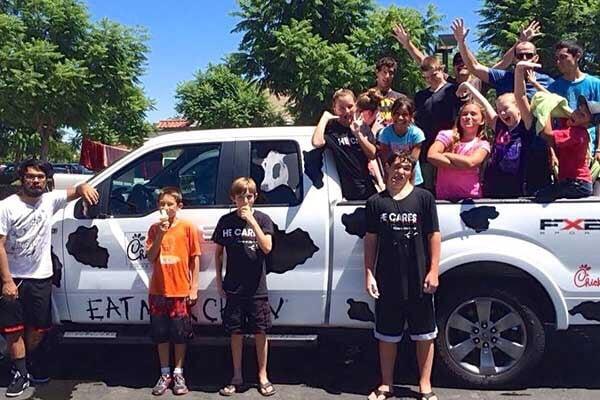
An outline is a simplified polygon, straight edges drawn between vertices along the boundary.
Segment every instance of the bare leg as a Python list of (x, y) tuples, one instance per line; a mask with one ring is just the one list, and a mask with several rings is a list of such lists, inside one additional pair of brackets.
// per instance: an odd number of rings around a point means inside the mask
[(258, 366), (258, 377), (261, 384), (268, 382), (267, 368), (268, 350), (268, 342), (265, 333), (256, 333), (255, 336), (256, 353)]
[(243, 336), (240, 334), (231, 334), (231, 346), (233, 366), (233, 376), (231, 381), (237, 383), (243, 382), (242, 367), (243, 343)]
[[(379, 349), (381, 376), (381, 385), (379, 386), (379, 390), (386, 391), (392, 391), (393, 386), (394, 370), (396, 360), (397, 348), (397, 343), (387, 342), (380, 340), (378, 345)], [(377, 400), (378, 397), (373, 393), (368, 398), (372, 400)]]
[(432, 391), (431, 382), (431, 377), (434, 354), (434, 347), (433, 340), (428, 340), (424, 341), (416, 341), (416, 351), (417, 359), (420, 375), (420, 379), (419, 384), (421, 393), (428, 393)]
[(161, 368), (168, 368), (170, 365), (170, 343), (166, 342), (167, 343), (161, 343), (157, 345), (160, 364)]
[(8, 334), (7, 333), (6, 338), (8, 347), (12, 359), (20, 359), (26, 357), (26, 350), (24, 338), (22, 331), (14, 333)]
[(184, 360), (185, 362), (186, 348), (186, 344), (174, 344), (175, 369), (176, 368), (183, 368)]
[(44, 338), (45, 332), (40, 332), (33, 329), (27, 327), (25, 333), (25, 341), (27, 353), (32, 354)]

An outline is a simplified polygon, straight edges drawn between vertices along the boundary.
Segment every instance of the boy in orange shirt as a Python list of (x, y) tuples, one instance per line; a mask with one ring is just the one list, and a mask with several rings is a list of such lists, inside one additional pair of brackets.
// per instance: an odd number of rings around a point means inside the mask
[[(153, 395), (162, 395), (172, 384), (174, 395), (181, 395), (189, 392), (182, 374), (187, 342), (193, 337), (190, 309), (197, 301), (199, 279), (200, 253), (199, 234), (197, 228), (190, 222), (177, 218), (177, 213), (182, 207), (182, 194), (177, 187), (165, 187), (159, 192), (158, 205), (161, 216), (160, 221), (150, 227), (147, 237), (147, 257), (154, 267), (149, 289), (149, 303), (152, 338), (157, 345), (161, 369), (161, 376), (152, 391)], [(174, 345), (175, 368), (171, 377), (170, 362), (170, 343)]]

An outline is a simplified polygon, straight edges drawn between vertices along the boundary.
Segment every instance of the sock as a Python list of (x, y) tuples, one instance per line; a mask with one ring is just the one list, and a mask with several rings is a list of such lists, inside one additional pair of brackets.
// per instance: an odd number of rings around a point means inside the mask
[(183, 368), (176, 368), (178, 367), (174, 368), (173, 373), (175, 375), (183, 375)]
[(170, 367), (162, 367), (160, 368), (161, 374), (161, 375), (166, 376), (170, 376)]
[(21, 376), (25, 377), (29, 376), (28, 375), (26, 364), (26, 360), (25, 358), (22, 358), (18, 359), (14, 359), (13, 362), (16, 369), (19, 372)]

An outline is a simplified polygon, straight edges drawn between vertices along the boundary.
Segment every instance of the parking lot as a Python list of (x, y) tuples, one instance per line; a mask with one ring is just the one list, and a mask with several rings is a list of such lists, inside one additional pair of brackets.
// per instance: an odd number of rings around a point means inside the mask
[[(154, 399), (149, 390), (157, 376), (157, 363), (152, 346), (90, 345), (59, 346), (53, 365), (53, 379), (49, 384), (29, 389), (21, 398), (54, 400), (63, 399)], [(459, 388), (456, 383), (437, 373), (434, 381), (439, 399), (509, 399), (513, 398), (544, 399), (586, 399), (600, 398), (600, 330), (578, 329), (551, 335), (548, 351), (540, 367), (521, 383), (509, 387), (488, 391)], [(270, 377), (279, 391), (273, 398), (286, 399), (363, 399), (377, 382), (377, 362), (371, 342), (360, 348), (349, 348), (334, 358), (331, 353), (314, 348), (273, 348), (270, 355)], [(230, 375), (229, 354), (226, 348), (202, 346), (191, 350), (185, 372), (191, 391), (185, 398), (194, 399), (215, 399), (220, 397), (217, 391)], [(404, 344), (397, 376), (397, 398), (416, 398), (414, 358), (408, 354), (410, 345)], [(252, 348), (246, 348), (244, 367), (249, 388), (236, 397), (243, 399), (257, 399), (262, 398), (253, 385), (255, 372)], [(0, 370), (2, 389), (7, 385), (8, 368), (5, 363)], [(164, 398), (173, 398), (173, 394), (167, 393)]]

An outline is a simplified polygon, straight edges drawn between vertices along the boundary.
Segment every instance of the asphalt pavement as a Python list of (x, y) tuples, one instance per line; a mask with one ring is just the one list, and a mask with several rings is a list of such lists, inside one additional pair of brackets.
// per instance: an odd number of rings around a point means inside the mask
[[(157, 359), (153, 348), (148, 345), (129, 346), (117, 345), (63, 345), (54, 349), (52, 361), (52, 379), (50, 383), (28, 389), (20, 398), (49, 400), (76, 399), (120, 400), (145, 399), (157, 399), (149, 392), (157, 377)], [(486, 391), (460, 388), (455, 382), (439, 373), (434, 373), (435, 390), (440, 399), (498, 400), (517, 399), (545, 400), (564, 399), (600, 399), (600, 329), (579, 329), (550, 335), (547, 352), (540, 366), (520, 382), (500, 390)], [(374, 343), (334, 352), (315, 348), (272, 348), (269, 357), (270, 378), (279, 392), (272, 399), (335, 399), (339, 400), (364, 399), (377, 382), (377, 361)], [(185, 373), (191, 392), (182, 397), (188, 399), (219, 399), (218, 389), (228, 380), (231, 373), (228, 348), (203, 346), (194, 348), (189, 353)], [(402, 399), (416, 398), (416, 368), (409, 344), (404, 344), (401, 349), (396, 381), (396, 397)], [(233, 398), (246, 399), (262, 399), (255, 386), (256, 369), (252, 346), (247, 346), (244, 355), (244, 371), (248, 384), (243, 393), (238, 394)], [(8, 367), (5, 363), (0, 368), (0, 396), (8, 382)], [(170, 392), (161, 397), (167, 399), (176, 398)]]

